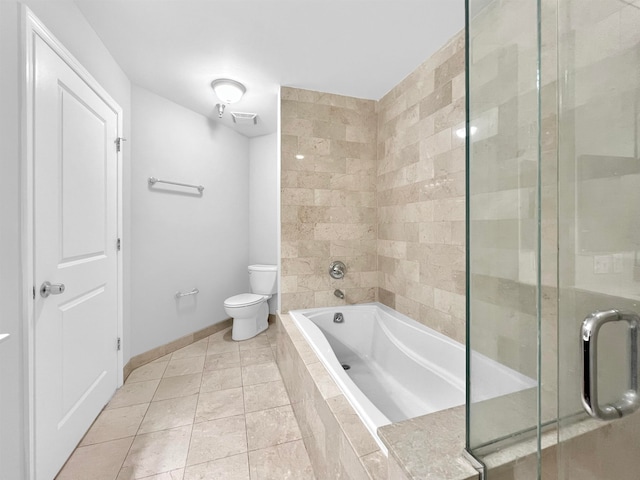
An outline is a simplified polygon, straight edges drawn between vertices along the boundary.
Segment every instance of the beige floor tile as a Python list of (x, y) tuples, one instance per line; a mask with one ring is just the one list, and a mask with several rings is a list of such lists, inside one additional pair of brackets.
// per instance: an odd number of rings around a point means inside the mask
[(149, 404), (141, 404), (114, 409), (105, 410), (100, 414), (79, 445), (83, 446), (134, 436), (136, 434), (148, 408)]
[(215, 341), (215, 342), (227, 340), (232, 341), (231, 339), (232, 331), (232, 326), (228, 327), (212, 334), (208, 337), (209, 342)]
[(174, 429), (138, 435), (135, 439), (121, 469), (118, 480), (128, 480), (142, 478), (183, 468), (186, 464), (186, 460), (188, 452), (192, 426), (188, 425)]
[(244, 396), (245, 412), (247, 413), (290, 404), (289, 398), (282, 380), (264, 383), (244, 387)]
[(187, 465), (193, 465), (247, 452), (246, 428), (244, 415), (238, 415), (206, 422), (195, 424), (193, 428), (190, 446), (187, 461)]
[(136, 369), (131, 373), (127, 379), (127, 383), (139, 382), (162, 378), (163, 375), (169, 362), (153, 362), (142, 366)]
[(244, 386), (273, 381), (282, 380), (277, 364), (273, 361), (268, 363), (256, 364), (242, 367), (242, 381)]
[(241, 365), (244, 366), (274, 362), (275, 360), (271, 347), (264, 347), (255, 349), (240, 351)]
[(156, 401), (193, 395), (199, 393), (202, 379), (202, 373), (196, 373), (194, 374), (177, 376), (175, 377), (166, 377), (161, 380), (152, 401)]
[(292, 409), (290, 405), (245, 414), (246, 415), (248, 447), (250, 451), (264, 448), (292, 441), (301, 438), (301, 434)]
[[(136, 369), (94, 424), (70, 459), (62, 478), (94, 479), (141, 480), (267, 480), (271, 478), (304, 480), (313, 478), (299, 428), (292, 411), (267, 335), (263, 334), (244, 343), (232, 341), (229, 329), (190, 346)], [(70, 468), (81, 464), (88, 469), (76, 476)]]
[(191, 374), (200, 373), (203, 371), (205, 356), (198, 356), (196, 357), (180, 358), (176, 359), (175, 357), (171, 359), (164, 374), (164, 378)]
[(269, 340), (265, 333), (259, 335), (249, 339), (238, 342), (240, 351), (249, 350), (259, 348), (269, 347), (270, 345)]
[(140, 382), (126, 383), (117, 390), (115, 394), (106, 407), (108, 409), (124, 407), (138, 404), (149, 403), (152, 399), (160, 381), (159, 379)]
[(196, 411), (195, 422), (203, 422), (236, 415), (244, 414), (243, 393), (241, 388), (235, 388), (204, 393), (200, 394)]
[(185, 471), (184, 480), (212, 480), (216, 479), (225, 480), (250, 480), (248, 460), (248, 455), (244, 452), (243, 454), (231, 456), (213, 461), (187, 467)]
[[(181, 468), (167, 472), (165, 472), (150, 476), (142, 478), (141, 480), (183, 480), (185, 468)], [(122, 480), (120, 477), (118, 480)]]
[(64, 467), (55, 479), (58, 480), (84, 480), (88, 479), (97, 480), (114, 480), (118, 474), (133, 441), (134, 437), (125, 438), (78, 448), (74, 451)]
[(226, 369), (206, 371), (203, 373), (200, 391), (204, 393), (208, 392), (240, 387), (242, 386), (242, 376), (240, 367), (235, 367)]
[(208, 346), (208, 339), (204, 339), (187, 346), (177, 350), (172, 354), (172, 360), (184, 358), (194, 357), (207, 355), (206, 354)]
[(262, 480), (313, 480), (315, 477), (306, 451), (302, 439), (255, 451), (249, 452), (249, 461), (251, 478)]
[(141, 424), (138, 434), (153, 432), (191, 424), (193, 423), (198, 399), (198, 395), (193, 395), (188, 397), (182, 397), (152, 402), (149, 407)]
[(231, 337), (231, 328), (215, 333), (208, 338), (208, 350), (207, 354), (209, 355), (232, 352), (239, 352), (239, 347), (238, 342), (233, 341)]
[(205, 371), (223, 369), (235, 367), (240, 367), (240, 356), (239, 351), (231, 351), (233, 352), (228, 352), (210, 355), (206, 356), (204, 369)]

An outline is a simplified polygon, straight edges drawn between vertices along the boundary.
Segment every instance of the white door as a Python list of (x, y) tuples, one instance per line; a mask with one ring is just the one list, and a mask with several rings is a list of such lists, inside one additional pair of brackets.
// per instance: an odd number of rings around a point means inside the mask
[[(54, 477), (117, 387), (118, 285), (117, 240), (117, 153), (115, 141), (118, 136), (118, 115), (41, 37), (35, 36), (33, 48), (34, 70), (33, 112), (34, 186), (34, 268), (35, 290), (34, 324), (35, 346), (35, 465), (37, 480), (49, 480)], [(53, 284), (50, 295), (45, 298), (39, 290), (44, 281)]]

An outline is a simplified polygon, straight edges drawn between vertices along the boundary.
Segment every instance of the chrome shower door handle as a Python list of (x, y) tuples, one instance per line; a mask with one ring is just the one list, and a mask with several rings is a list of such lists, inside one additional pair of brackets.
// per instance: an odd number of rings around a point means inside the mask
[[(637, 343), (640, 318), (636, 313), (614, 310), (595, 312), (586, 317), (582, 324), (581, 332), (583, 373), (582, 390), (582, 403), (584, 408), (592, 417), (604, 420), (610, 420), (617, 419), (634, 412), (640, 407), (640, 398), (638, 390), (638, 348)], [(601, 407), (598, 401), (598, 358), (597, 345), (599, 330), (604, 324), (618, 321), (625, 321), (629, 324), (630, 353), (630, 368), (629, 389), (616, 401)]]

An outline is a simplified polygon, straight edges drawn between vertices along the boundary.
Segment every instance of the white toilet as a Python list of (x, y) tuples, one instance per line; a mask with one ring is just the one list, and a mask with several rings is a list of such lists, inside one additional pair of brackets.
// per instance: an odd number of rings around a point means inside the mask
[(232, 339), (236, 341), (246, 340), (253, 337), (267, 329), (269, 310), (268, 301), (277, 290), (277, 265), (250, 265), (248, 269), (252, 293), (244, 293), (227, 298), (224, 303), (225, 312), (233, 319), (232, 334)]

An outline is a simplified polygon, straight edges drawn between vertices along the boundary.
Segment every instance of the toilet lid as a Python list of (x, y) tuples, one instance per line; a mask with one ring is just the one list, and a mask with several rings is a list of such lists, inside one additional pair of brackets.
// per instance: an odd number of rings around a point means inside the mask
[(266, 297), (264, 295), (260, 295), (249, 293), (242, 294), (236, 295), (225, 300), (224, 306), (229, 307), (233, 307), (248, 306), (256, 304), (264, 301)]

